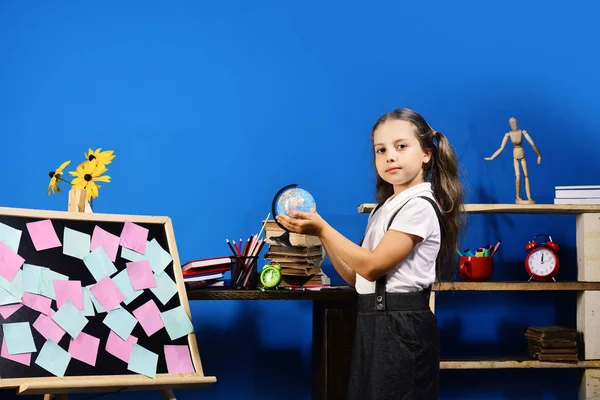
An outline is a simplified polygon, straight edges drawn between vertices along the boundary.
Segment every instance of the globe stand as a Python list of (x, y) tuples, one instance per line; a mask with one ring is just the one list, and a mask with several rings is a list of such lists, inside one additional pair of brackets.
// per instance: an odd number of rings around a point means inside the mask
[(278, 236), (271, 236), (269, 239), (281, 246), (291, 249), (295, 247), (290, 243), (290, 233), (283, 225), (278, 222), (276, 218), (277, 214), (276, 206), (280, 195), (284, 192), (289, 189), (295, 188), (299, 185), (295, 184), (291, 184), (285, 186), (278, 191), (275, 195), (272, 202), (272, 214), (276, 223), (279, 227), (285, 231), (282, 235)]
[(293, 249), (295, 247), (291, 244), (290, 239), (290, 233), (286, 230), (282, 235), (278, 236), (271, 236), (269, 239), (281, 246), (285, 247), (289, 249)]

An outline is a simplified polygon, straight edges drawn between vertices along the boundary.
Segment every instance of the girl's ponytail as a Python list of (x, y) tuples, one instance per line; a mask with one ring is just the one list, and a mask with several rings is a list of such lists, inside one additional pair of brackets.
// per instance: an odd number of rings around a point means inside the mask
[(438, 258), (438, 268), (437, 275), (439, 280), (452, 280), (455, 262), (454, 257), (463, 224), (463, 216), (462, 209), (464, 198), (463, 188), (458, 176), (458, 164), (454, 149), (446, 138), (441, 132), (433, 131), (432, 135), (437, 143), (437, 150), (432, 158), (431, 164), (430, 177), (433, 193), (440, 206), (444, 219), (444, 233)]

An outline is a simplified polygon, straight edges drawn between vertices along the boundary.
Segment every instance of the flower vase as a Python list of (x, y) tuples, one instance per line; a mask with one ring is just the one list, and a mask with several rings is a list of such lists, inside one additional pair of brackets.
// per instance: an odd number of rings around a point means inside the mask
[(84, 212), (93, 213), (90, 202), (86, 198), (86, 189), (77, 189), (73, 188), (69, 190), (68, 205), (68, 212)]

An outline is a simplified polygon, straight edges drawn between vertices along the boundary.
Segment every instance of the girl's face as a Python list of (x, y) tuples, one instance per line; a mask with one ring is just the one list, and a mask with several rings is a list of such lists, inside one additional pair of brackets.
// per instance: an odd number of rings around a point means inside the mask
[(413, 125), (409, 122), (402, 120), (395, 120), (391, 119), (380, 124), (374, 132), (373, 137), (376, 169), (380, 177), (387, 182), (393, 185), (395, 195), (417, 184), (424, 182), (423, 177), (423, 165), (429, 161), (431, 157), (431, 152), (423, 149), (415, 135)]

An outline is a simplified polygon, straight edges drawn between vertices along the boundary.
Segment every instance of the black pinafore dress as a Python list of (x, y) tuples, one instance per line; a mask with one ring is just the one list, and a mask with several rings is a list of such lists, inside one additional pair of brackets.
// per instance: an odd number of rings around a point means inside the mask
[[(437, 319), (429, 307), (431, 288), (422, 291), (407, 293), (386, 293), (386, 275), (376, 281), (375, 294), (359, 294), (356, 328), (347, 400), (437, 400), (439, 383), (439, 335)], [(442, 228), (441, 214), (436, 204), (427, 198), (434, 207)]]

